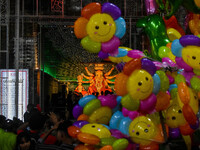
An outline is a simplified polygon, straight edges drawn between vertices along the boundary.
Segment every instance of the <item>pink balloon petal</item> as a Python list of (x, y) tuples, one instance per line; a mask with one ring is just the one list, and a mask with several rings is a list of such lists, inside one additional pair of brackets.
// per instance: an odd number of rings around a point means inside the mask
[(117, 49), (118, 49), (119, 45), (120, 45), (120, 41), (119, 38), (116, 37), (116, 36), (112, 36), (114, 37), (109, 41), (104, 43), (102, 43), (101, 48), (102, 52), (107, 53), (111, 53)]
[(140, 58), (145, 56), (144, 53), (138, 50), (132, 50), (128, 51), (128, 52), (127, 56), (133, 58)]

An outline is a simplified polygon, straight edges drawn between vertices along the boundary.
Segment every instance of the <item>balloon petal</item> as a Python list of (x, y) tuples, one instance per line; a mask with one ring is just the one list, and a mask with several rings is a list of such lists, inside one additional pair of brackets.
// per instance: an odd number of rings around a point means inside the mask
[(102, 13), (106, 13), (113, 17), (114, 20), (118, 19), (121, 15), (121, 10), (115, 5), (111, 3), (107, 2), (108, 3), (104, 3), (102, 7)]
[(182, 58), (183, 57), (176, 57), (175, 59), (178, 66), (186, 71), (191, 71), (194, 69), (191, 67), (187, 64), (185, 62)]
[(121, 39), (124, 35), (126, 31), (126, 24), (125, 20), (121, 17), (120, 17), (116, 20), (115, 21), (116, 27), (115, 36)]
[(127, 55), (128, 53), (128, 51), (127, 50), (122, 48), (118, 48), (118, 54), (114, 57), (123, 57)]
[(132, 121), (129, 117), (124, 117), (120, 122), (119, 126), (119, 130), (124, 134), (127, 135), (129, 135), (129, 126)]
[(87, 36), (81, 40), (81, 44), (85, 50), (86, 49), (88, 52), (94, 53), (98, 53), (101, 49), (101, 43), (93, 41), (88, 37), (90, 36)]
[(113, 37), (110, 41), (102, 43), (101, 48), (104, 53), (108, 53), (112, 52), (117, 49), (118, 49), (119, 45), (120, 45), (120, 41), (119, 38), (118, 38), (115, 36), (113, 36)]
[(132, 50), (128, 51), (128, 52), (127, 56), (133, 58), (140, 58), (145, 56), (143, 52), (139, 50)]
[(174, 55), (178, 57), (182, 57), (182, 49), (183, 47), (180, 43), (178, 39), (173, 41), (171, 46), (171, 50)]
[(77, 38), (83, 38), (87, 36), (86, 25), (87, 27), (88, 20), (82, 17), (81, 17), (77, 19), (74, 24), (74, 32)]
[(98, 57), (102, 59), (104, 59), (108, 58), (109, 55), (108, 54), (101, 51), (98, 53)]
[(142, 58), (144, 59), (141, 59), (142, 69), (144, 69), (153, 76), (154, 75), (156, 71), (156, 67), (154, 63), (150, 60), (146, 58)]
[(160, 89), (160, 81), (161, 83), (160, 78), (158, 75), (159, 74), (154, 74), (153, 77), (154, 84), (153, 87), (153, 92), (154, 94), (158, 94), (158, 93)]
[(84, 17), (89, 20), (91, 16), (97, 13), (101, 13), (101, 4), (99, 3), (93, 2), (95, 3), (91, 3), (87, 5), (83, 8), (81, 12), (81, 16)]
[(109, 125), (111, 129), (119, 129), (119, 127), (121, 119), (125, 118), (124, 117), (121, 111), (116, 111), (118, 112), (115, 112), (112, 116), (110, 120)]
[(127, 62), (124, 66), (123, 70), (125, 75), (130, 76), (133, 71), (139, 69), (141, 69), (142, 63), (141, 65), (141, 60), (139, 59), (132, 59), (131, 61)]
[(172, 41), (173, 41), (177, 39), (180, 39), (182, 35), (175, 29), (174, 28), (170, 28), (168, 29), (167, 30), (167, 34), (171, 42)]
[(123, 96), (127, 94), (128, 92), (126, 86), (127, 86), (128, 76), (123, 73), (119, 73), (116, 77), (115, 82), (115, 86), (114, 84), (116, 94), (120, 96)]
[(200, 46), (200, 38), (196, 36), (192, 35), (184, 35), (186, 36), (182, 36), (180, 39), (180, 44), (184, 47), (189, 46), (187, 45), (191, 45)]

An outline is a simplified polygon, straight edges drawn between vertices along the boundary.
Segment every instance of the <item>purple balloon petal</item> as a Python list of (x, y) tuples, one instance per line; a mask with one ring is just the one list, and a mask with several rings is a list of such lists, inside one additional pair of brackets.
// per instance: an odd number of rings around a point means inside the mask
[(105, 96), (103, 95), (99, 96), (98, 98), (101, 102), (102, 107), (103, 106), (107, 106), (111, 108), (111, 109), (115, 108), (117, 104), (117, 99), (116, 101), (117, 96), (115, 95), (109, 95), (111, 94)]
[(152, 93), (149, 97), (144, 100), (141, 100), (140, 102), (140, 106), (139, 110), (145, 113), (148, 113), (153, 111), (155, 107), (157, 100), (156, 96), (153, 94)]
[(104, 59), (108, 58), (109, 55), (108, 54), (101, 51), (98, 53), (99, 58)]
[(127, 56), (133, 58), (140, 58), (145, 56), (143, 52), (138, 50), (132, 50), (128, 51), (128, 52)]
[(117, 49), (118, 49), (118, 48), (120, 44), (120, 42), (119, 38), (118, 38), (115, 36), (113, 36), (113, 37), (110, 41), (102, 43), (101, 48), (102, 52), (107, 53), (111, 53)]
[(118, 139), (123, 138), (124, 138), (124, 136), (119, 130), (115, 129), (111, 129), (110, 131), (112, 136)]
[(150, 60), (146, 58), (142, 58), (144, 59), (141, 59), (142, 67), (142, 69), (144, 69), (148, 72), (153, 76), (154, 75), (156, 71), (156, 67), (154, 63)]
[(154, 65), (155, 65), (157, 70), (160, 70), (163, 66), (163, 64), (162, 63), (157, 61), (153, 61)]
[(191, 45), (200, 46), (200, 38), (196, 36), (192, 35), (186, 35), (184, 36), (183, 36), (179, 39), (182, 46), (185, 47), (189, 45)]
[(177, 64), (180, 68), (180, 69), (184, 69), (186, 71), (190, 71), (188, 72), (193, 71), (193, 68), (186, 64), (182, 58), (183, 57), (176, 57), (175, 60)]
[(110, 56), (115, 57), (119, 54), (118, 48), (109, 53)]
[(175, 138), (174, 139), (179, 137), (180, 136), (180, 132), (179, 128), (169, 128), (169, 135), (171, 138)]
[(102, 7), (102, 13), (106, 13), (110, 15), (110, 17), (111, 15), (114, 20), (118, 19), (121, 15), (121, 10), (115, 5), (111, 3), (107, 2), (108, 3), (104, 3)]
[(78, 104), (74, 106), (73, 111), (73, 116), (76, 120), (79, 116), (80, 115), (83, 113), (83, 108), (79, 105)]
[(116, 69), (120, 72), (124, 71), (123, 70), (123, 68), (125, 64), (126, 63), (122, 62), (116, 65)]
[(90, 122), (84, 121), (80, 120), (82, 121), (77, 121), (73, 123), (73, 126), (75, 126), (79, 128), (81, 128), (85, 125), (89, 123)]
[(167, 62), (165, 63), (169, 64), (170, 67), (177, 67), (177, 64), (173, 62), (170, 58), (166, 57), (164, 57), (163, 59), (162, 57), (162, 62)]

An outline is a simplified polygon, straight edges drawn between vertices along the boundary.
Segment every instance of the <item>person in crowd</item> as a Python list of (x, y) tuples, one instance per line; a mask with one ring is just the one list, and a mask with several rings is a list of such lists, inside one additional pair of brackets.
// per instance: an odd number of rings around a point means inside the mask
[(16, 145), (16, 149), (14, 150), (34, 150), (35, 149), (35, 145), (34, 144), (32, 140), (31, 142), (31, 138), (28, 132), (22, 132), (17, 135)]
[(16, 140), (16, 136), (17, 138), (16, 134), (15, 134), (11, 132), (7, 132), (7, 120), (5, 116), (1, 115), (0, 116), (0, 150), (13, 150), (15, 148)]
[(31, 115), (32, 110), (33, 112), (34, 106), (33, 104), (28, 104), (27, 106), (27, 110), (24, 114), (24, 122), (29, 122)]

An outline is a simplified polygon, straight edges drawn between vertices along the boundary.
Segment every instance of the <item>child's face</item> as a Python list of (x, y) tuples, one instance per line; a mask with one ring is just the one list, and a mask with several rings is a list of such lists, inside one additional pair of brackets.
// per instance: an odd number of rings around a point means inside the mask
[(20, 150), (28, 150), (30, 147), (30, 143), (31, 145), (30, 141), (26, 141), (25, 138), (22, 138), (21, 142), (19, 146), (20, 146)]

